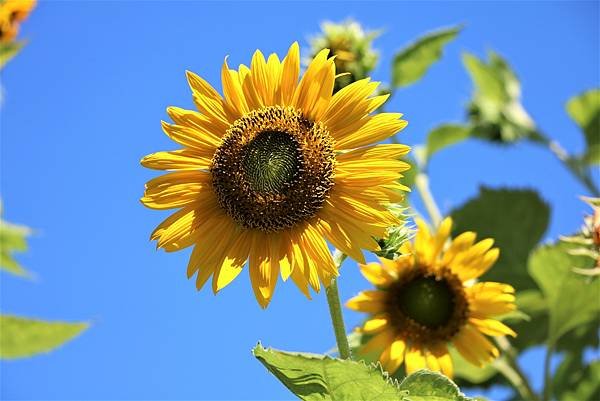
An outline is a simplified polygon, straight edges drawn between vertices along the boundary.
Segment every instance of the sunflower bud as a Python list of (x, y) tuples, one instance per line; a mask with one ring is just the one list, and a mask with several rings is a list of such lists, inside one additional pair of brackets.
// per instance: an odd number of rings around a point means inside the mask
[(368, 77), (369, 73), (374, 69), (378, 60), (378, 53), (372, 48), (372, 43), (379, 33), (375, 31), (364, 31), (360, 24), (349, 19), (348, 21), (338, 24), (331, 22), (326, 22), (321, 25), (321, 34), (311, 39), (311, 52), (314, 57), (320, 50), (327, 48), (330, 49), (330, 55), (335, 57), (335, 61), (336, 72), (339, 76), (336, 80), (334, 88), (334, 93), (353, 82)]
[(574, 248), (569, 252), (573, 255), (578, 255), (587, 256), (595, 260), (595, 267), (591, 269), (584, 269), (574, 268), (576, 272), (586, 275), (600, 275), (600, 198), (581, 197), (581, 199), (592, 208), (592, 213), (584, 217), (584, 223), (580, 232), (572, 236), (564, 237), (560, 237), (564, 242), (568, 242), (579, 246)]

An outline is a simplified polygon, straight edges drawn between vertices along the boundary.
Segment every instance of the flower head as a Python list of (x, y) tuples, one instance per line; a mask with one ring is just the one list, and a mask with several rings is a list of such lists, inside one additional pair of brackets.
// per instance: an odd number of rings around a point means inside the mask
[(362, 274), (378, 288), (363, 292), (348, 301), (347, 306), (352, 309), (373, 314), (366, 321), (360, 330), (372, 338), (364, 345), (362, 352), (380, 352), (379, 360), (388, 372), (393, 373), (404, 363), (408, 374), (424, 367), (442, 372), (451, 378), (454, 368), (447, 347), (452, 343), (465, 359), (476, 366), (481, 366), (498, 356), (498, 350), (484, 335), (515, 335), (514, 331), (493, 317), (515, 310), (514, 289), (509, 285), (492, 282), (471, 283), (488, 270), (499, 257), (499, 248), (491, 248), (494, 240), (486, 239), (475, 243), (476, 234), (472, 232), (464, 233), (448, 242), (452, 221), (448, 218), (441, 223), (438, 233), (431, 233), (423, 221), (417, 220), (418, 231), (414, 243), (405, 242), (400, 249), (402, 255), (394, 260), (380, 258), (380, 262), (361, 265)]
[(398, 181), (407, 164), (397, 159), (410, 149), (402, 144), (373, 144), (396, 133), (407, 125), (398, 113), (372, 114), (389, 96), (371, 96), (378, 84), (365, 79), (355, 82), (334, 95), (335, 66), (328, 49), (319, 52), (300, 79), (299, 48), (295, 42), (282, 61), (273, 53), (266, 60), (260, 51), (255, 52), (249, 67), (242, 65), (237, 69), (230, 69), (225, 59), (221, 73), (224, 97), (197, 74), (188, 72), (187, 76), (198, 112), (170, 106), (167, 111), (174, 123), (163, 122), (163, 131), (183, 149), (150, 154), (140, 161), (147, 168), (174, 171), (148, 181), (142, 202), (148, 207), (156, 209), (180, 209), (159, 225), (151, 236), (166, 251), (176, 251), (194, 245), (187, 270), (189, 278), (197, 273), (196, 284), (199, 290), (212, 275), (212, 288), (215, 293), (227, 285), (242, 271), (246, 261), (255, 295), (260, 305), (265, 308), (270, 301), (279, 275), (285, 280), (291, 277), (304, 294), (309, 295), (309, 286), (317, 291), (338, 274), (326, 241), (358, 261), (365, 262), (361, 249), (376, 251), (380, 249), (373, 237), (384, 237), (387, 227), (399, 224), (399, 218), (388, 210), (388, 204), (401, 201), (404, 188)]
[(330, 49), (330, 55), (335, 56), (334, 61), (337, 73), (342, 75), (335, 81), (334, 88), (334, 92), (357, 80), (366, 78), (375, 67), (378, 60), (378, 55), (372, 46), (373, 40), (378, 36), (378, 32), (365, 32), (359, 23), (351, 20), (341, 23), (326, 22), (321, 25), (322, 34), (313, 38), (311, 41), (312, 53), (316, 55), (323, 49)]
[(35, 6), (37, 0), (6, 0), (4, 1), (0, 1), (0, 43), (11, 42), (17, 36), (19, 28), (21, 22), (26, 19), (31, 11)]

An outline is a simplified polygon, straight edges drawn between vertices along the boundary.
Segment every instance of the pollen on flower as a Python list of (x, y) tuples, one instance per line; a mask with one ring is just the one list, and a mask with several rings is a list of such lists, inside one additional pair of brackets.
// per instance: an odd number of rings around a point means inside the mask
[(211, 169), (213, 187), (221, 206), (240, 226), (271, 232), (290, 227), (313, 216), (323, 205), (333, 185), (335, 158), (332, 138), (323, 125), (304, 118), (300, 112), (288, 107), (270, 106), (250, 113), (237, 120), (227, 132), (213, 159)]

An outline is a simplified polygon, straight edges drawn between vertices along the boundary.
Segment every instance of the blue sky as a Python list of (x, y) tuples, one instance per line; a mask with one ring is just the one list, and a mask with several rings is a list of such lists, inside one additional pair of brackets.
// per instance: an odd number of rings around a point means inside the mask
[[(249, 353), (258, 340), (279, 349), (322, 352), (334, 345), (324, 293), (308, 302), (291, 283), (280, 283), (270, 308), (261, 311), (254, 299), (245, 272), (215, 298), (210, 291), (195, 292), (194, 282), (186, 280), (185, 271), (189, 251), (172, 254), (156, 252), (147, 235), (167, 215), (143, 208), (139, 202), (145, 181), (157, 174), (138, 165), (142, 155), (174, 147), (159, 129), (167, 106), (193, 107), (183, 71), (192, 69), (219, 88), (220, 64), (230, 54), (230, 66), (248, 62), (255, 48), (282, 54), (295, 39), (305, 46), (322, 21), (355, 17), (367, 27), (386, 29), (376, 43), (383, 55), (373, 78), (388, 81), (393, 53), (426, 31), (463, 22), (466, 28), (422, 81), (397, 93), (387, 108), (404, 113), (410, 124), (399, 138), (411, 145), (422, 143), (428, 131), (441, 122), (461, 121), (472, 87), (459, 58), (464, 50), (483, 56), (487, 49), (495, 49), (509, 60), (523, 82), (523, 104), (543, 130), (573, 153), (583, 149), (582, 135), (563, 110), (567, 98), (599, 84), (598, 2), (537, 2), (311, 3), (275, 2), (264, 3), (41, 1), (20, 34), (30, 43), (1, 73), (4, 92), (1, 120), (1, 195), (7, 220), (36, 228), (29, 251), (18, 259), (38, 276), (34, 282), (1, 275), (1, 311), (49, 319), (88, 320), (93, 328), (59, 351), (30, 359), (0, 363), (1, 399), (289, 399), (293, 398)], [(576, 197), (586, 192), (551, 155), (529, 144), (502, 148), (470, 140), (436, 156), (430, 168), (432, 188), (444, 212), (476, 194), (480, 185), (537, 188), (552, 207), (552, 221), (546, 240), (578, 229), (585, 207)], [(341, 292), (345, 300), (368, 285), (351, 261), (342, 267)], [(539, 352), (533, 351), (523, 361), (538, 383)], [(345, 312), (350, 328), (361, 320), (361, 314)]]

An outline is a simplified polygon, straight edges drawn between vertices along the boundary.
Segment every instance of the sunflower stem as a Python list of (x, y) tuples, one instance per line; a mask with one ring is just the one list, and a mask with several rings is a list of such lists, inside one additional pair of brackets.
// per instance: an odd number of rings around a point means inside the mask
[(418, 191), (428, 213), (432, 224), (437, 227), (442, 222), (442, 217), (439, 208), (436, 203), (434, 199), (431, 191), (429, 185), (429, 180), (427, 175), (423, 173), (418, 173), (415, 179), (415, 185)]
[(532, 388), (527, 377), (521, 369), (516, 360), (516, 352), (505, 337), (496, 337), (495, 342), (502, 351), (502, 356), (494, 362), (494, 366), (513, 386), (524, 400), (531, 401), (540, 401), (539, 397)]
[[(347, 339), (345, 325), (343, 319), (341, 304), (337, 285), (337, 281), (334, 277), (330, 284), (326, 289), (326, 294), (330, 313), (340, 359), (349, 359), (351, 356), (349, 344)], [(344, 254), (336, 250), (334, 257), (334, 261), (339, 268), (347, 256)]]
[(572, 156), (555, 140), (551, 139), (542, 132), (536, 132), (531, 138), (532, 142), (543, 146), (551, 152), (569, 171), (573, 176), (579, 180), (581, 184), (585, 186), (592, 196), (596, 197), (600, 197), (600, 191), (596, 186), (585, 165), (582, 165), (581, 158)]
[(551, 366), (551, 357), (554, 351), (554, 344), (548, 344), (546, 349), (546, 353), (544, 363), (544, 385), (542, 397), (543, 400), (546, 401), (550, 400), (551, 396)]

